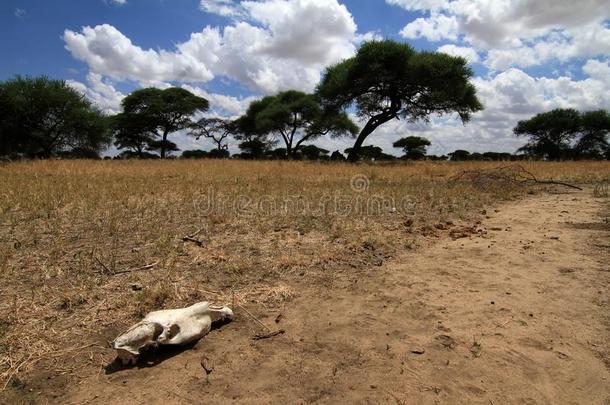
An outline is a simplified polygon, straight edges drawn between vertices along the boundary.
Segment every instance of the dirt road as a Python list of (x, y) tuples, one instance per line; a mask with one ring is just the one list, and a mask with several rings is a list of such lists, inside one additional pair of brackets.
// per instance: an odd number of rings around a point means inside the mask
[[(610, 285), (610, 229), (607, 200), (593, 198), (591, 191), (555, 194), (537, 194), (490, 211), (474, 235), (454, 240), (447, 236), (364, 272), (345, 272), (292, 282), (298, 296), (285, 304), (280, 313), (253, 306), (248, 309), (273, 329), (282, 327), (287, 333), (267, 340), (250, 340), (256, 326), (243, 310), (237, 309), (238, 320), (211, 333), (193, 349), (156, 359), (154, 366), (115, 371), (87, 377), (56, 399), (77, 403), (313, 403), (372, 403), (589, 404), (610, 404), (610, 314), (608, 310)], [(214, 370), (206, 378), (200, 362), (203, 355)]]

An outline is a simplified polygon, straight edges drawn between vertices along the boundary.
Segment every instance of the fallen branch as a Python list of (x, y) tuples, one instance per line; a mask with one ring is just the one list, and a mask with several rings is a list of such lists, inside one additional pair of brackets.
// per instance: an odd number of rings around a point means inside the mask
[(256, 322), (265, 329), (270, 332), (271, 332), (271, 329), (268, 327), (261, 321), (255, 316), (251, 313), (244, 307), (242, 305), (238, 305), (239, 309), (240, 308)]
[(285, 332), (285, 330), (281, 329), (279, 329), (279, 330), (265, 334), (257, 334), (252, 337), (252, 340), (261, 340), (266, 339), (286, 333)]
[(195, 233), (188, 235), (187, 236), (187, 237), (192, 238), (194, 238), (202, 232), (205, 228), (200, 228), (200, 229), (195, 232)]
[(111, 273), (113, 275), (123, 274), (138, 271), (151, 269), (154, 267), (160, 262), (158, 261), (151, 264), (150, 264), (137, 268), (128, 269)]
[(246, 308), (241, 305), (237, 306), (242, 309), (248, 316), (264, 329), (266, 329), (268, 333), (256, 333), (252, 338), (252, 340), (258, 340), (267, 339), (279, 335), (284, 334), (285, 330), (281, 329), (274, 331), (266, 325), (250, 312)]
[(527, 185), (528, 183), (543, 184), (550, 184), (563, 186), (576, 189), (582, 192), (583, 188), (567, 183), (553, 180), (540, 180), (532, 173), (528, 171), (523, 167), (519, 165), (510, 165), (497, 167), (493, 169), (483, 169), (479, 170), (463, 171), (451, 179), (455, 181), (462, 180), (468, 180), (477, 185), (482, 186), (487, 186), (491, 184), (505, 183)]
[(93, 256), (95, 260), (104, 270), (107, 274), (112, 274), (113, 272), (109, 270), (107, 266), (99, 259), (98, 260), (97, 256)]
[(182, 239), (183, 242), (190, 242), (194, 243), (198, 246), (201, 247), (203, 246), (203, 242), (201, 240), (188, 236), (184, 236)]

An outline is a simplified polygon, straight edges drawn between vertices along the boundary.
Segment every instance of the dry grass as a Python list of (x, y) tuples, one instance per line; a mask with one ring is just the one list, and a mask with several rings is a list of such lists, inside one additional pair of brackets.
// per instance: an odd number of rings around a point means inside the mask
[[(495, 167), (495, 163), (421, 163), (378, 166), (282, 162), (195, 161), (138, 162), (43, 161), (0, 165), (0, 390), (7, 384), (19, 387), (19, 376), (39, 368), (71, 373), (85, 362), (95, 367), (104, 362), (103, 342), (112, 339), (123, 327), (154, 308), (186, 305), (204, 298), (234, 304), (253, 302), (269, 308), (279, 307), (298, 293), (295, 286), (301, 281), (328, 283), (343, 271), (368, 271), (401, 251), (412, 249), (426, 236), (432, 237), (453, 226), (469, 229), (484, 208), (503, 200), (517, 198), (528, 190), (515, 185), (482, 188), (450, 179), (461, 171)], [(525, 163), (525, 167), (539, 178), (585, 183), (609, 182), (610, 162), (580, 162), (576, 163)], [(181, 239), (187, 234), (202, 242), (202, 246)]]

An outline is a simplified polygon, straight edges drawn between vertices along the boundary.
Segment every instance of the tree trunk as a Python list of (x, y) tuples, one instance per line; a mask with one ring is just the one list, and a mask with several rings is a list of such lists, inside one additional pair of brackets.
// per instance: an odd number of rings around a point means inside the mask
[(395, 118), (400, 106), (389, 111), (384, 112), (375, 116), (370, 119), (360, 133), (351, 151), (348, 156), (348, 161), (353, 162), (358, 161), (361, 147), (365, 139), (381, 125)]
[(162, 139), (164, 143), (162, 144), (160, 154), (162, 159), (164, 159), (166, 156), (166, 150), (165, 143), (167, 139), (167, 134), (168, 136), (167, 130), (164, 130), (164, 131)]

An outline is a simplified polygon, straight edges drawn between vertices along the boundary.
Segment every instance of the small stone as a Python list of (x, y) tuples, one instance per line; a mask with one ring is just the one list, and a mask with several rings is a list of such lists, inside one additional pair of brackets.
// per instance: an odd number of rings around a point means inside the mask
[(139, 291), (143, 289), (143, 286), (139, 283), (132, 283), (130, 286), (133, 291)]

